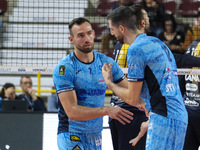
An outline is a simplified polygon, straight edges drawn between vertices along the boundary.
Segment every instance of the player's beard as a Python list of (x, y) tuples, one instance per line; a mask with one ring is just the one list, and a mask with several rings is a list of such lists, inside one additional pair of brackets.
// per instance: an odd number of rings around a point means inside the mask
[(85, 43), (83, 46), (77, 45), (76, 44), (76, 48), (80, 51), (84, 53), (89, 53), (93, 50), (94, 46), (94, 43), (91, 43), (91, 47), (87, 48), (83, 48), (85, 47)]
[(119, 36), (117, 37), (115, 36), (118, 41), (123, 44), (124, 44), (124, 40), (123, 36)]

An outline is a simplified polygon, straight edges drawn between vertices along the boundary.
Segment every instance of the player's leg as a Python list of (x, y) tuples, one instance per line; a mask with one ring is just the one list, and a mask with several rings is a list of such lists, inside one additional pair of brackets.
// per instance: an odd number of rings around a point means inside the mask
[(84, 140), (85, 138), (84, 142), (84, 146), (85, 150), (101, 150), (102, 148), (102, 133), (100, 132), (96, 133), (90, 134), (84, 134)]
[(109, 124), (112, 140), (113, 146), (113, 150), (119, 150), (118, 143), (119, 143), (118, 138), (118, 131), (116, 127), (116, 124), (117, 120), (113, 119), (110, 121), (109, 120)]
[(119, 122), (116, 123), (116, 125), (118, 132), (118, 138), (119, 144), (118, 142), (119, 148), (119, 150), (145, 150), (146, 136), (146, 134), (141, 138), (137, 144), (133, 147), (132, 144), (129, 143), (129, 141), (137, 136), (140, 130), (141, 123), (147, 120), (147, 118), (144, 112), (138, 111), (132, 111), (134, 114), (134, 119), (130, 121), (132, 122), (130, 123), (126, 123), (128, 124), (124, 125)]
[(82, 144), (83, 140), (84, 140), (80, 134), (74, 133), (64, 132), (66, 133), (59, 133), (57, 136), (57, 143), (59, 150), (71, 150), (76, 149), (87, 150), (85, 149), (84, 149)]

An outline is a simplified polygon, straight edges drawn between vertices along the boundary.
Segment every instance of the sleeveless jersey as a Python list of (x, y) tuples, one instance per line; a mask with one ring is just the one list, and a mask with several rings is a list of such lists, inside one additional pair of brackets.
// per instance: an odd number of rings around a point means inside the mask
[(161, 41), (155, 37), (148, 36), (145, 34), (139, 34), (136, 38), (134, 43), (130, 45), (127, 53), (128, 71), (128, 81), (143, 81), (143, 84), (141, 92), (141, 97), (145, 102), (146, 109), (152, 112), (172, 119), (179, 120), (186, 123), (188, 122), (187, 112), (184, 104), (182, 96), (180, 90), (178, 80), (176, 63), (172, 53), (168, 47)]
[[(91, 107), (100, 107), (104, 106), (105, 92), (107, 87), (102, 74), (102, 67), (105, 62), (113, 64), (112, 74), (113, 72), (113, 80), (116, 84), (124, 79), (124, 75), (121, 69), (113, 59), (93, 50), (94, 58), (93, 62), (89, 63), (84, 63), (78, 60), (74, 53), (74, 52), (70, 54), (61, 60), (56, 66), (53, 73), (53, 80), (57, 93), (58, 94), (62, 92), (68, 91), (75, 90), (77, 97), (77, 101), (78, 105), (82, 106)], [(103, 130), (102, 129), (103, 117), (93, 119), (86, 121), (72, 121), (69, 119), (62, 106), (58, 98), (59, 112), (58, 111), (59, 118), (59, 122), (58, 133), (65, 132), (91, 133), (99, 132)]]

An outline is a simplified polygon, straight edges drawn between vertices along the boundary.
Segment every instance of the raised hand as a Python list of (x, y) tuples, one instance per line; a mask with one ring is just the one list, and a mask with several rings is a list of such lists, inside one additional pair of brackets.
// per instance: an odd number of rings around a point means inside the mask
[(102, 68), (102, 73), (105, 81), (108, 86), (109, 82), (112, 82), (112, 71), (111, 73), (112, 67), (112, 62), (111, 64), (105, 63)]

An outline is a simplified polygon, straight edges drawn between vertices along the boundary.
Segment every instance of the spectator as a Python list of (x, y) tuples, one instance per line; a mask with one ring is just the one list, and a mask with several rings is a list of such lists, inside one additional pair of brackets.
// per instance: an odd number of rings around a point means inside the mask
[(200, 11), (199, 9), (196, 18), (197, 16), (197, 25), (195, 25), (191, 28), (188, 29), (186, 34), (185, 36), (185, 40), (183, 44), (183, 49), (186, 51), (190, 44), (192, 44), (192, 42), (200, 38)]
[[(104, 35), (103, 35), (101, 43), (101, 52), (107, 55), (108, 56), (112, 57), (112, 52), (114, 51), (111, 51), (110, 45), (110, 41), (113, 41), (113, 45), (115, 45), (117, 41), (116, 42), (116, 38), (112, 35), (110, 34), (109, 27), (108, 29)], [(112, 6), (111, 11), (117, 8), (117, 7), (124, 6), (130, 6), (134, 4), (133, 1), (127, 0), (120, 0)]]
[(3, 87), (0, 94), (0, 100), (15, 100), (16, 96), (15, 90), (15, 86), (11, 83), (5, 83), (3, 86)]
[(46, 111), (46, 109), (43, 101), (40, 97), (36, 96), (35, 92), (36, 91), (32, 89), (32, 81), (30, 76), (22, 76), (20, 82), (20, 86), (22, 90), (22, 94), (19, 95), (19, 97), (23, 100), (27, 101), (28, 106), (27, 106), (29, 110), (30, 111)]
[(182, 45), (184, 41), (185, 36), (184, 33), (176, 31), (177, 27), (177, 25), (175, 19), (173, 15), (165, 15), (165, 17), (163, 25), (164, 31), (157, 37), (161, 40), (168, 46), (173, 53), (183, 53), (185, 52), (183, 48), (182, 49)]
[(58, 112), (58, 107), (57, 94), (54, 94), (50, 96), (48, 100), (48, 111), (51, 112)]
[(163, 31), (163, 21), (164, 21), (163, 19), (165, 15), (165, 10), (164, 5), (163, 5), (156, 0), (144, 0), (142, 1), (142, 5), (143, 5), (145, 10), (147, 11), (150, 23), (150, 27), (151, 33), (152, 31), (154, 35), (157, 36)]
[[(15, 92), (15, 86), (11, 83), (5, 83), (2, 88), (1, 90), (0, 97), (0, 103), (1, 105), (1, 101), (4, 100), (14, 100), (19, 99), (19, 96), (18, 98)], [(0, 109), (1, 111), (1, 107), (0, 105)]]

